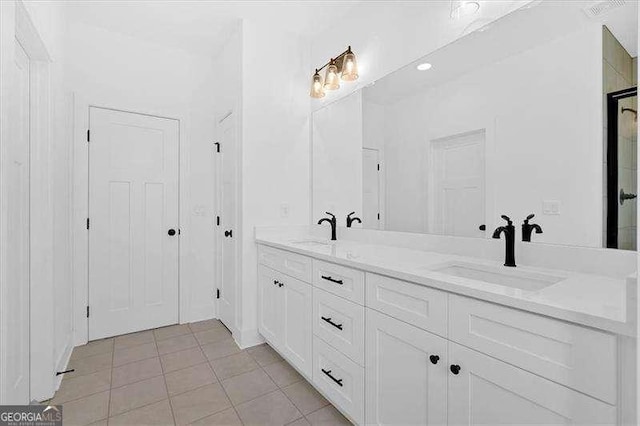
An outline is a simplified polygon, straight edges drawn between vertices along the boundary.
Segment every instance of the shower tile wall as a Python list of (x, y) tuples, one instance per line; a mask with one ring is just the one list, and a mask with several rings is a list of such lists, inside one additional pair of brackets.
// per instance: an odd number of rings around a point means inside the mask
[[(603, 163), (603, 246), (606, 246), (606, 231), (607, 181), (606, 177), (607, 141), (606, 94), (637, 85), (637, 57), (633, 59), (608, 29), (603, 26), (603, 100), (604, 104), (603, 137), (604, 154)], [(619, 187), (624, 189), (627, 193), (637, 193), (637, 136), (636, 125), (633, 114), (627, 113), (620, 116), (619, 125), (619, 137), (621, 138), (619, 148)], [(637, 200), (632, 200), (620, 206), (619, 219), (619, 249), (636, 249), (636, 210)], [(623, 107), (628, 107), (637, 111), (637, 98), (633, 97), (620, 102)]]

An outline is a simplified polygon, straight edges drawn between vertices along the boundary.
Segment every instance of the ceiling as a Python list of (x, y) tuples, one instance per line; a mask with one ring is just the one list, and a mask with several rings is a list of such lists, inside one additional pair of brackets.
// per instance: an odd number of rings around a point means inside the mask
[(217, 51), (240, 19), (245, 19), (271, 23), (274, 28), (310, 37), (331, 26), (332, 22), (346, 15), (359, 1), (352, 0), (340, 1), (323, 1), (311, 0), (289, 1), (259, 1), (251, 0), (237, 1), (189, 0), (180, 1), (170, 0), (145, 1), (141, 0), (125, 1), (117, 0), (68, 0), (66, 4), (69, 20), (95, 26), (111, 31), (135, 37), (152, 42), (198, 54), (211, 54)]
[[(632, 57), (637, 56), (638, 46), (638, 2), (627, 1), (624, 6), (613, 10), (596, 18), (590, 18), (583, 12), (583, 8), (594, 3), (592, 0), (547, 0), (533, 2), (529, 8), (521, 8), (486, 26), (484, 31), (474, 31), (452, 43), (436, 51), (377, 81), (364, 92), (367, 100), (380, 104), (393, 103), (417, 91), (442, 84), (469, 72), (566, 35), (590, 25), (606, 25), (622, 44)], [(416, 66), (424, 62), (432, 64), (434, 68), (421, 72), (416, 70)]]

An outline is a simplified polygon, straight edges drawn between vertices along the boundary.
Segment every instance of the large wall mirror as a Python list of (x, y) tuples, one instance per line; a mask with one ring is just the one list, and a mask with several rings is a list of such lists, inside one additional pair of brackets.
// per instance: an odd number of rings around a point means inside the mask
[(527, 217), (540, 228), (533, 228), (532, 242), (636, 250), (637, 166), (637, 97), (638, 3), (631, 2), (599, 12), (587, 9), (593, 1), (535, 2), (465, 36), (358, 91), (313, 113), (313, 215), (316, 222), (327, 210), (336, 214), (343, 226), (345, 216), (355, 210), (363, 228), (484, 238), (490, 238), (494, 229), (504, 223), (500, 215), (508, 215), (518, 228)]

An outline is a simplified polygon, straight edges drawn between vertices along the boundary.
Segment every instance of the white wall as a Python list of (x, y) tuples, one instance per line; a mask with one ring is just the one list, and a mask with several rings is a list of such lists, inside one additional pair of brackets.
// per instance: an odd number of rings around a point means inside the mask
[[(537, 213), (535, 221), (543, 226), (544, 234), (534, 236), (535, 241), (583, 246), (600, 247), (602, 231), (602, 104), (601, 29), (599, 25), (594, 26), (521, 53), (438, 86), (418, 93), (388, 107), (385, 153), (387, 157), (387, 188), (389, 199), (387, 222), (389, 229), (422, 232), (422, 220), (426, 210), (424, 180), (428, 162), (426, 146), (428, 141), (457, 134), (484, 129), (487, 135), (486, 218), (488, 231), (501, 224), (500, 214), (508, 214), (517, 224), (530, 213)], [(558, 200), (561, 204), (560, 215), (542, 215), (543, 200)], [(566, 60), (567, 52), (571, 52), (571, 61)]]
[[(193, 321), (214, 316), (214, 276), (213, 177), (214, 107), (212, 58), (192, 55), (180, 50), (158, 45), (95, 27), (75, 22), (69, 24), (66, 41), (68, 51), (67, 80), (70, 90), (74, 92), (76, 107), (89, 104), (180, 119), (181, 167), (181, 266), (181, 321)], [(74, 311), (77, 336), (86, 336), (86, 321), (81, 308)], [(75, 281), (78, 297), (82, 298), (84, 275), (76, 271)], [(79, 137), (75, 144), (81, 144), (85, 141)], [(81, 115), (87, 114), (83, 109)]]
[(309, 219), (309, 122), (308, 103), (309, 65), (308, 42), (294, 35), (281, 32), (270, 23), (245, 20), (243, 26), (242, 145), (242, 227), (239, 233), (242, 246), (240, 290), (237, 294), (241, 304), (238, 311), (241, 346), (250, 345), (260, 340), (257, 331), (257, 253), (254, 237), (254, 226), (307, 224)]

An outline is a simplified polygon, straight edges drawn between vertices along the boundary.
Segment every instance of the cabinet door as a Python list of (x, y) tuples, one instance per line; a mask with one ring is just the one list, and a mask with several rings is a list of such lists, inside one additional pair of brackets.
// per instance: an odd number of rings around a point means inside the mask
[[(615, 407), (513, 366), (475, 351), (450, 342), (449, 347), (449, 363), (448, 406), (449, 424), (453, 425), (542, 424), (546, 425), (565, 424), (616, 424), (616, 411)], [(454, 374), (451, 370), (451, 366), (459, 366), (458, 374)]]
[(296, 279), (287, 276), (283, 281), (283, 286), (278, 288), (279, 296), (282, 300), (283, 329), (282, 338), (282, 351), (288, 361), (309, 377), (311, 377), (312, 359), (312, 286)]
[(258, 271), (259, 305), (259, 310), (258, 314), (259, 320), (259, 331), (264, 338), (270, 343), (275, 346), (279, 346), (282, 338), (282, 296), (282, 288), (278, 286), (282, 281), (281, 274), (271, 269), (264, 266), (259, 266)]
[(366, 424), (442, 425), (447, 423), (447, 341), (430, 333), (370, 309), (366, 309)]

